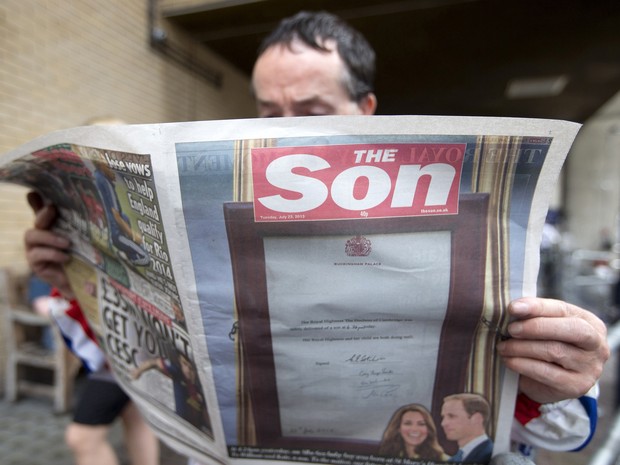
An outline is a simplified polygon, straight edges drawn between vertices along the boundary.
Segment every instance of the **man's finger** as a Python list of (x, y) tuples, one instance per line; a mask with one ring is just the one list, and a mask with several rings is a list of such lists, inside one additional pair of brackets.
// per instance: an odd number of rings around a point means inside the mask
[(545, 318), (559, 318), (574, 317), (583, 319), (592, 325), (600, 334), (606, 334), (606, 326), (597, 316), (590, 312), (575, 305), (559, 300), (528, 297), (513, 300), (508, 308), (509, 313), (515, 318), (519, 320), (523, 320), (540, 317)]
[(508, 332), (513, 338), (534, 341), (558, 341), (563, 343), (572, 344), (584, 350), (591, 351), (601, 351), (602, 354), (606, 349), (606, 328), (596, 328), (590, 321), (577, 317), (549, 318), (551, 317), (538, 317), (522, 320), (518, 320), (513, 322), (508, 325)]
[(38, 247), (31, 249), (26, 253), (27, 260), (31, 268), (36, 272), (44, 268), (52, 266), (56, 266), (56, 267), (68, 262), (71, 258), (69, 254), (59, 249)]
[(39, 211), (44, 206), (44, 202), (42, 198), (38, 193), (34, 191), (29, 191), (31, 192), (28, 192), (26, 197), (29, 205), (35, 213)]
[(45, 229), (31, 229), (25, 232), (24, 238), (25, 246), (27, 251), (39, 248), (44, 248), (61, 249), (61, 251), (69, 248), (71, 244), (70, 240), (64, 237)]
[(556, 364), (544, 362), (540, 360), (516, 357), (503, 359), (506, 366), (520, 375), (520, 385), (528, 397), (542, 403), (559, 401), (565, 399), (577, 398), (588, 392), (598, 379), (594, 373), (580, 373), (564, 369)]
[(500, 343), (497, 346), (500, 354), (505, 357), (516, 357), (530, 359), (535, 359), (559, 365), (567, 369), (575, 371), (580, 368), (585, 364), (591, 363), (593, 357), (589, 357), (590, 352), (584, 351), (570, 344), (567, 344), (556, 341), (536, 341), (511, 339)]
[(46, 230), (50, 229), (57, 217), (57, 212), (55, 208), (51, 205), (45, 205), (35, 213), (34, 228), (42, 230)]

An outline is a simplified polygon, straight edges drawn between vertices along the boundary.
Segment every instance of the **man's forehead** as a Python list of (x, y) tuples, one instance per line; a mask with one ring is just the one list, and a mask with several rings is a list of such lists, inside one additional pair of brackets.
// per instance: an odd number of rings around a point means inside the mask
[(325, 50), (314, 48), (298, 40), (294, 40), (292, 43), (286, 43), (276, 44), (266, 49), (258, 58), (255, 64), (254, 71), (263, 63), (267, 62), (271, 66), (280, 64), (284, 65), (288, 64), (292, 61), (303, 63), (331, 63), (330, 67), (334, 65), (338, 68), (344, 65), (343, 61), (336, 48), (335, 42), (331, 40), (325, 43)]
[(279, 92), (294, 85), (309, 85), (320, 82), (331, 84), (333, 82), (341, 86), (344, 64), (339, 54), (335, 50), (325, 51), (315, 49), (297, 40), (290, 47), (286, 44), (276, 44), (266, 49), (257, 60), (253, 72), (253, 79), (254, 90)]
[(457, 399), (449, 399), (444, 402), (443, 407), (444, 408), (448, 410), (464, 410), (464, 406), (462, 401)]

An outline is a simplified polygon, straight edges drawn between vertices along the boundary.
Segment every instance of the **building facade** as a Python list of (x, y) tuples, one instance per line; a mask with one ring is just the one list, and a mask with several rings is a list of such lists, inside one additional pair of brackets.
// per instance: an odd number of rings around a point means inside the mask
[[(157, 12), (149, 10), (153, 3), (145, 0), (83, 0), (72, 2), (61, 0), (3, 0), (0, 4), (0, 145), (0, 153), (4, 153), (30, 140), (55, 130), (83, 125), (93, 118), (114, 117), (130, 123), (151, 123), (249, 117), (255, 114), (248, 78), (217, 56), (187, 39), (166, 24), (166, 33), (173, 35), (186, 60), (202, 63), (218, 73), (219, 81), (216, 85), (197, 69), (191, 69), (151, 46), (150, 35)], [(22, 233), (32, 222), (32, 215), (25, 201), (25, 189), (0, 183), (0, 266), (25, 266)]]

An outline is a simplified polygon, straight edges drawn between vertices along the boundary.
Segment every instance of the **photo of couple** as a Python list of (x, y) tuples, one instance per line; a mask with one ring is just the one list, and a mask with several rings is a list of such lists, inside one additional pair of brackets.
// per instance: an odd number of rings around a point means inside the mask
[(458, 451), (452, 456), (446, 453), (439, 442), (435, 423), (428, 409), (420, 404), (410, 404), (400, 407), (392, 416), (384, 432), (379, 451), (381, 455), (414, 459), (428, 459), (436, 461), (461, 462), (489, 462), (494, 444), (487, 434), (490, 411), (489, 403), (483, 396), (473, 393), (460, 393), (445, 397), (441, 409), (441, 426), (447, 439), (458, 443)]

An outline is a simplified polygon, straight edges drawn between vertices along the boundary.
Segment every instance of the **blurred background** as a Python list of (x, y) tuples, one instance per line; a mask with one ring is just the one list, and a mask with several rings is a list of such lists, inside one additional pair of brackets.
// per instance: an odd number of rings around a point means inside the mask
[[(127, 0), (0, 0), (0, 153), (4, 153), (36, 137), (58, 129), (82, 125), (88, 120), (109, 116), (134, 124), (250, 117), (256, 116), (248, 81), (259, 42), (281, 18), (303, 9), (332, 11), (344, 18), (367, 37), (378, 53), (378, 114), (419, 114), (528, 117), (570, 120), (584, 124), (564, 167), (551, 206), (543, 241), (539, 285), (542, 296), (561, 297), (594, 311), (612, 327), (619, 315), (617, 298), (620, 191), (620, 4), (618, 0)], [(21, 188), (0, 184), (0, 267), (26, 268), (21, 236), (33, 219)], [(544, 463), (586, 463), (606, 439), (615, 406), (615, 357), (608, 365), (607, 410), (596, 443), (580, 454), (543, 457)], [(0, 348), (0, 363), (6, 356)]]

